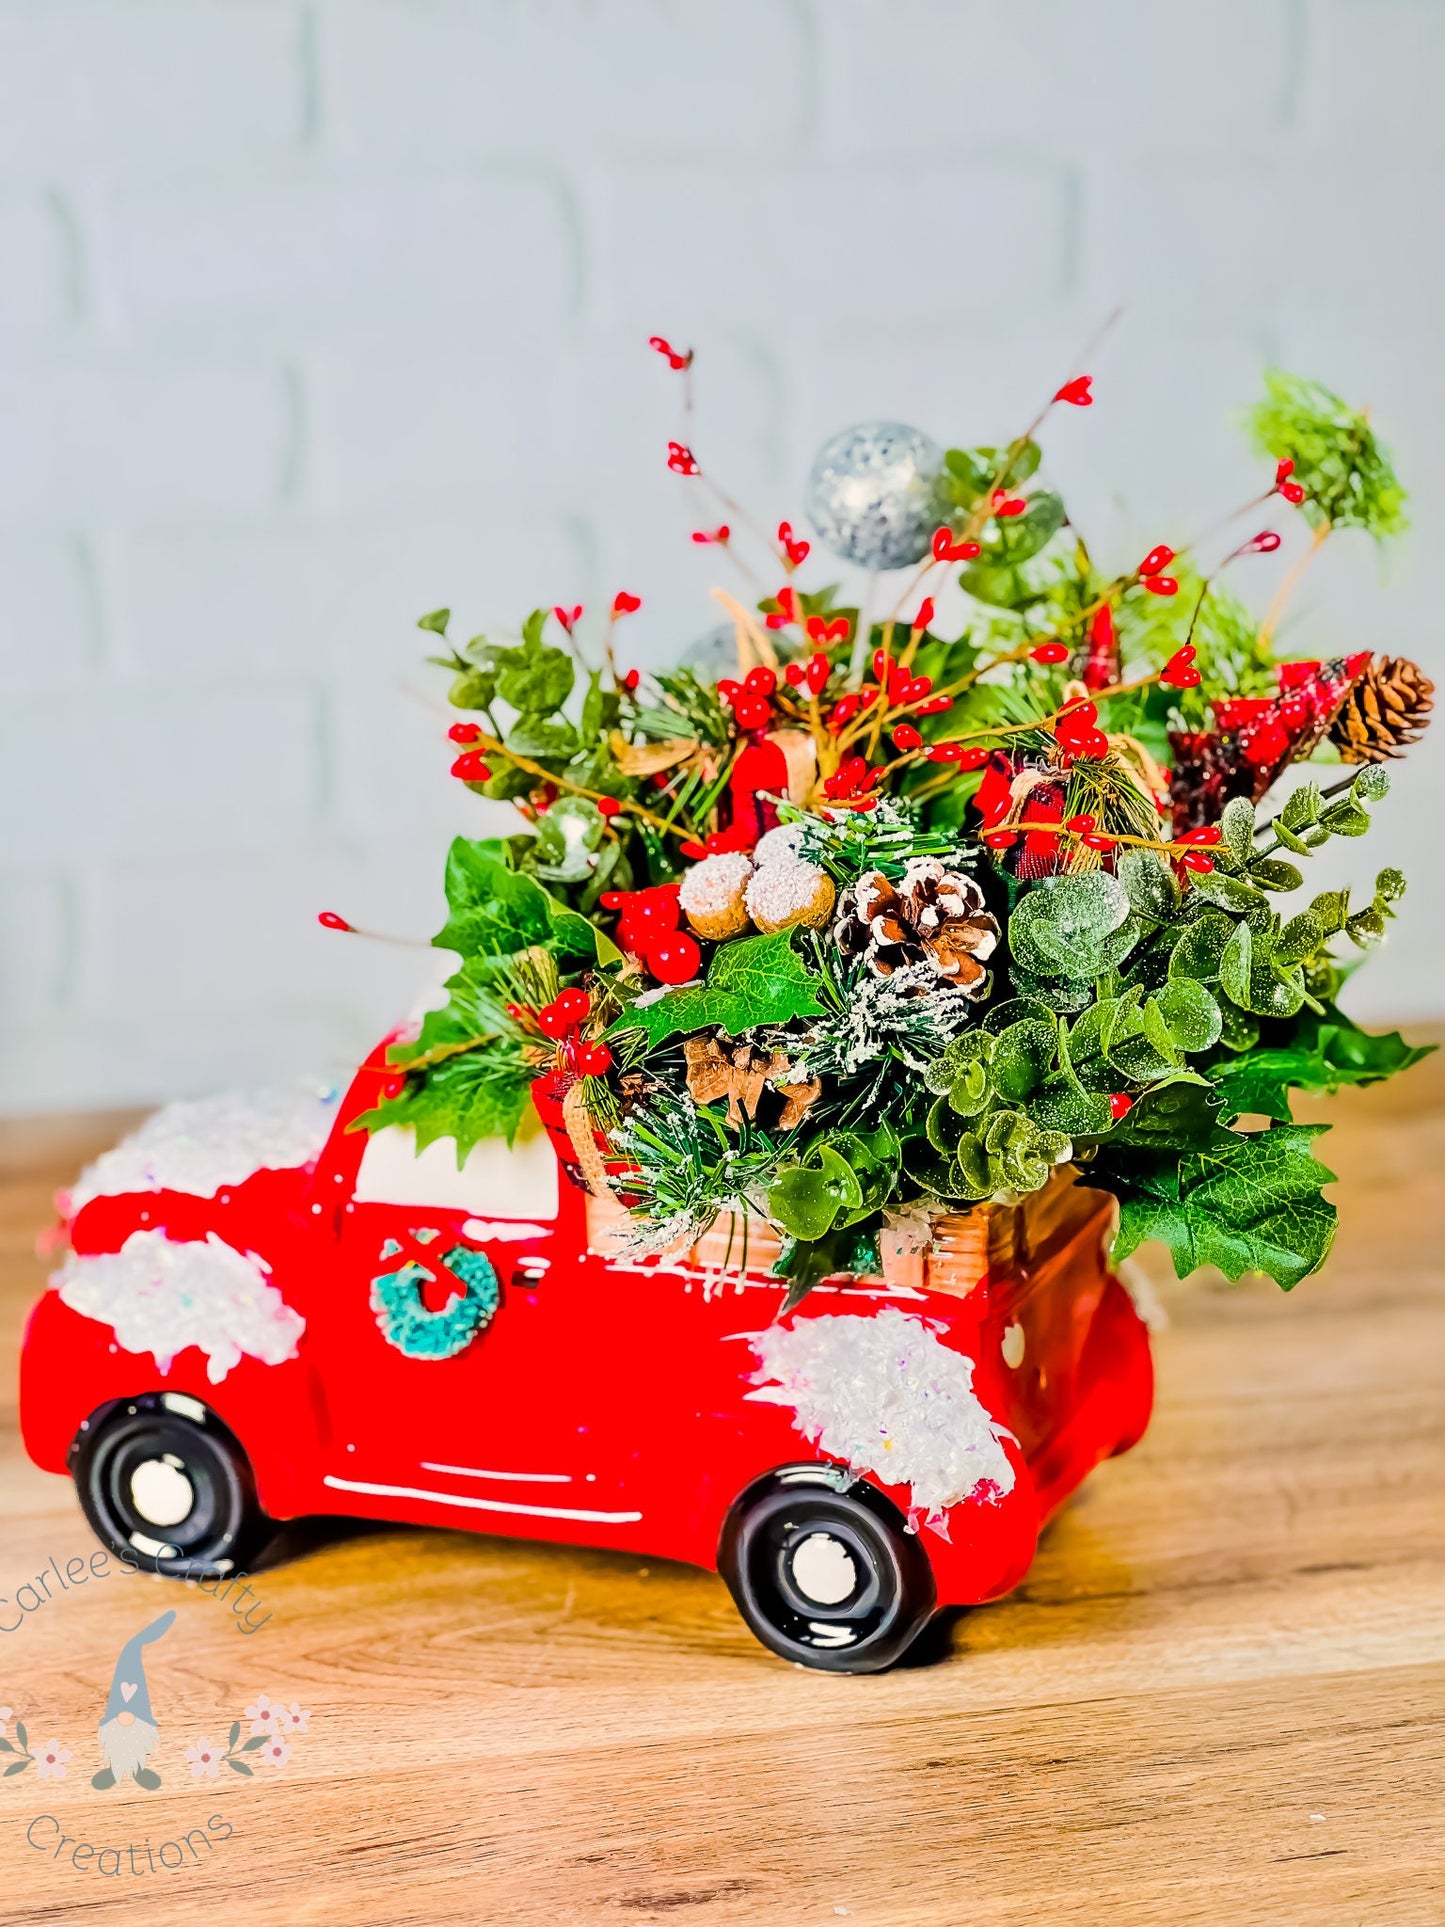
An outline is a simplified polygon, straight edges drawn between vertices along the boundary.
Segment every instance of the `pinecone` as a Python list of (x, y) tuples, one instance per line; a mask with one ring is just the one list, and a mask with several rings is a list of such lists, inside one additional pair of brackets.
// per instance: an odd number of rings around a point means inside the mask
[(988, 981), (984, 963), (998, 945), (999, 925), (985, 909), (981, 891), (969, 877), (948, 870), (933, 856), (909, 859), (902, 878), (895, 884), (878, 871), (868, 873), (840, 898), (840, 913), (834, 925), (834, 938), (845, 957), (862, 956), (872, 974), (883, 978), (908, 965), (930, 964), (940, 981), (972, 997), (982, 995)]
[(1408, 658), (1378, 658), (1355, 682), (1332, 724), (1330, 736), (1345, 763), (1380, 762), (1400, 755), (1423, 734), (1433, 708), (1434, 684)]

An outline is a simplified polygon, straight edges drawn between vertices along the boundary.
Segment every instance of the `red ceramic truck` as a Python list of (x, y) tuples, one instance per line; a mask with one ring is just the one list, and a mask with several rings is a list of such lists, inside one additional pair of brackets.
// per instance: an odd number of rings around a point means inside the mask
[(389, 1075), (382, 1045), (340, 1094), (171, 1106), (94, 1165), (62, 1200), (64, 1260), (28, 1321), (21, 1362), (21, 1422), (28, 1453), (42, 1469), (70, 1473), (100, 1541), (151, 1570), (188, 1577), (249, 1567), (282, 1520), (340, 1514), (608, 1548), (720, 1570), (752, 1632), (777, 1655), (830, 1671), (875, 1671), (899, 1657), (938, 1607), (981, 1604), (1008, 1592), (1027, 1572), (1042, 1525), (1095, 1464), (1138, 1440), (1151, 1412), (1152, 1373), (1146, 1332), (1106, 1259), (1112, 1201), (1062, 1177), (1019, 1207), (980, 1211), (974, 1264), (954, 1262), (946, 1290), (921, 1260), (882, 1277), (830, 1279), (781, 1319), (783, 1289), (756, 1258), (705, 1241), (682, 1256), (618, 1257), (578, 1178), (566, 1138), (533, 1116), (513, 1147), (485, 1142), (458, 1169), (450, 1140), (416, 1154), (409, 1132), (349, 1130)]

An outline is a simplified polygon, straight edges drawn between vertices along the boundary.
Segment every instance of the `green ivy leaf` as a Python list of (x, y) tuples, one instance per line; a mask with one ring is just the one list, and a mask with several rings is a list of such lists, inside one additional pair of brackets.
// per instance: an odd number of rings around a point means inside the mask
[(1369, 1085), (1407, 1069), (1431, 1053), (1435, 1046), (1410, 1046), (1398, 1033), (1370, 1034), (1330, 1005), (1322, 1019), (1309, 1012), (1300, 1016), (1288, 1043), (1254, 1049), (1214, 1069), (1213, 1076), (1227, 1115), (1263, 1114), (1285, 1123), (1291, 1121), (1290, 1090), (1295, 1089), (1328, 1095), (1348, 1084)]
[(445, 925), (432, 940), (437, 947), (453, 949), (464, 957), (509, 955), (533, 945), (545, 943), (552, 928), (547, 894), (535, 880), (510, 870), (497, 842), (453, 839), (447, 856), (444, 883), (450, 914)]
[(612, 1024), (609, 1036), (636, 1030), (645, 1031), (650, 1047), (673, 1035), (717, 1026), (734, 1036), (761, 1025), (783, 1024), (795, 1018), (824, 1014), (816, 979), (792, 948), (790, 930), (727, 942), (715, 950), (706, 985), (673, 989), (649, 1004), (635, 1004)]
[(1108, 1178), (1121, 1200), (1121, 1222), (1112, 1257), (1117, 1264), (1147, 1238), (1158, 1238), (1169, 1247), (1177, 1274), (1182, 1278), (1202, 1265), (1214, 1264), (1233, 1280), (1248, 1272), (1264, 1272), (1288, 1290), (1323, 1263), (1333, 1237), (1337, 1213), (1321, 1194), (1334, 1175), (1312, 1155), (1311, 1144), (1325, 1127), (1276, 1125), (1254, 1137), (1219, 1129), (1207, 1147), (1178, 1156), (1169, 1150), (1154, 1156), (1135, 1153), (1108, 1153)]
[(575, 679), (574, 663), (567, 652), (541, 643), (541, 628), (545, 618), (545, 611), (533, 611), (524, 627), (524, 641), (519, 647), (495, 651), (499, 692), (504, 701), (520, 712), (551, 713), (560, 708), (570, 693)]
[(414, 1129), (418, 1153), (440, 1138), (455, 1139), (458, 1170), (481, 1139), (501, 1136), (511, 1145), (530, 1102), (530, 1088), (537, 1071), (522, 1056), (518, 1046), (507, 1040), (486, 1046), (463, 1051), (427, 1068), (424, 1074), (407, 1077), (401, 1093), (356, 1119), (350, 1128), (372, 1130), (394, 1126)]

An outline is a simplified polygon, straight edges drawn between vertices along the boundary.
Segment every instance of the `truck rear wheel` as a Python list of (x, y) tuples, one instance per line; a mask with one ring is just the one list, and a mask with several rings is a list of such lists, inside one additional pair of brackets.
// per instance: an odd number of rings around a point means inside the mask
[(926, 1625), (936, 1605), (936, 1590), (928, 1556), (891, 1502), (874, 1488), (833, 1466), (813, 1465), (781, 1469), (753, 1484), (731, 1508), (720, 1539), (719, 1567), (743, 1619), (762, 1644), (781, 1657), (813, 1668), (846, 1673), (876, 1672), (896, 1662)]
[(82, 1509), (99, 1540), (119, 1558), (153, 1572), (188, 1578), (223, 1575), (245, 1570), (270, 1540), (275, 1529), (260, 1507), (249, 1462), (236, 1437), (199, 1401), (178, 1394), (150, 1394), (105, 1406), (86, 1421), (70, 1447), (69, 1461)]

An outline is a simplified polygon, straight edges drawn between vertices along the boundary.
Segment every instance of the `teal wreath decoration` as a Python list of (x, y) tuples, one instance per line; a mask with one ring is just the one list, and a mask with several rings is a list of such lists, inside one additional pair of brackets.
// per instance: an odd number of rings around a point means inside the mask
[(441, 1264), (461, 1286), (442, 1310), (430, 1311), (421, 1298), (421, 1286), (428, 1274), (420, 1264), (410, 1261), (396, 1270), (372, 1278), (370, 1302), (385, 1340), (408, 1357), (422, 1359), (443, 1359), (458, 1355), (493, 1318), (500, 1301), (500, 1285), (496, 1270), (483, 1253), (459, 1245), (442, 1254)]

